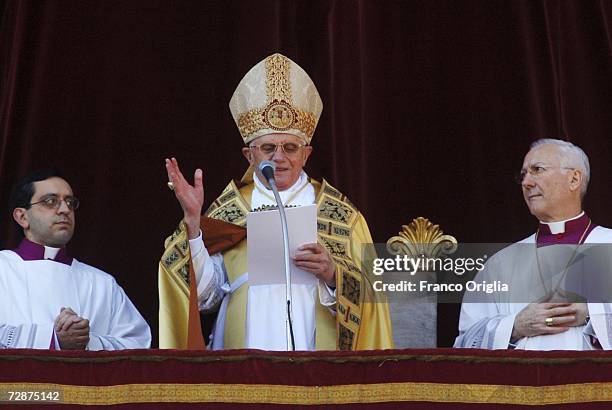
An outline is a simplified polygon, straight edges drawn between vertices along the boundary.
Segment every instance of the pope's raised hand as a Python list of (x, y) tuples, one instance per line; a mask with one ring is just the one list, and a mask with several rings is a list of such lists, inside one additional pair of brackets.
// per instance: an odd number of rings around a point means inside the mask
[(180, 170), (176, 158), (165, 159), (165, 164), (168, 176), (168, 181), (172, 183), (173, 188), (175, 195), (179, 202), (184, 212), (184, 218), (187, 228), (189, 239), (195, 239), (199, 234), (200, 218), (204, 201), (204, 195), (202, 170), (198, 168), (194, 174), (194, 184), (190, 185), (186, 180)]

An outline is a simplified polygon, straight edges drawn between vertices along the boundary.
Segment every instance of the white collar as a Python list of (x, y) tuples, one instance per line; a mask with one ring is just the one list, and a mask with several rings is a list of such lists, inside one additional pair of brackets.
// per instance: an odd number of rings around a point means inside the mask
[[(314, 188), (308, 180), (306, 173), (302, 171), (298, 180), (289, 189), (279, 192), (282, 203), (286, 205), (301, 206), (315, 203), (315, 195)], [(276, 205), (272, 191), (266, 188), (260, 180), (254, 174), (253, 179), (255, 187), (253, 190), (251, 200), (251, 209), (258, 209), (264, 206)]]
[(54, 260), (61, 248), (57, 248), (46, 246), (44, 246), (44, 250), (45, 249), (43, 258), (45, 259), (49, 259)]
[(549, 225), (548, 226), (550, 230), (551, 234), (555, 234), (564, 233), (565, 231), (565, 223), (579, 218), (583, 216), (584, 215), (584, 211), (581, 212), (581, 213), (574, 217), (564, 220), (561, 221), (547, 222), (540, 221), (541, 224)]
[[(306, 173), (302, 170), (296, 182), (292, 186), (285, 190), (279, 192), (280, 194), (289, 195), (302, 188), (304, 184), (308, 183), (308, 177)], [(270, 195), (273, 195), (272, 190), (266, 187), (259, 179), (259, 178), (255, 172), (253, 174), (253, 179), (256, 186), (264, 192), (269, 192)]]

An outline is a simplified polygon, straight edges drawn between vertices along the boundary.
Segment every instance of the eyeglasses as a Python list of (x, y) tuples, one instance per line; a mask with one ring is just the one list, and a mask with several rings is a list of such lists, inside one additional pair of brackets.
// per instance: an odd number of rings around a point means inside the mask
[(292, 155), (297, 153), (304, 145), (291, 142), (287, 142), (285, 143), (281, 143), (277, 144), (271, 143), (265, 143), (258, 145), (250, 145), (249, 148), (255, 148), (260, 150), (263, 154), (268, 155), (274, 154), (277, 151), (278, 147), (282, 147), (282, 151), (287, 155)]
[(535, 164), (536, 165), (531, 165), (526, 169), (521, 170), (515, 177), (515, 182), (519, 184), (519, 185), (523, 183), (524, 179), (527, 174), (531, 175), (533, 177), (538, 178), (549, 170), (552, 169), (559, 169), (574, 170), (576, 169), (571, 167), (551, 166), (547, 166)]
[(64, 198), (61, 198), (56, 195), (49, 195), (44, 197), (40, 201), (33, 203), (29, 203), (30, 207), (37, 204), (41, 204), (43, 206), (48, 209), (52, 209), (56, 210), (60, 208), (62, 201), (66, 203), (66, 205), (69, 209), (73, 211), (78, 209), (80, 203), (79, 199), (73, 196), (68, 196)]

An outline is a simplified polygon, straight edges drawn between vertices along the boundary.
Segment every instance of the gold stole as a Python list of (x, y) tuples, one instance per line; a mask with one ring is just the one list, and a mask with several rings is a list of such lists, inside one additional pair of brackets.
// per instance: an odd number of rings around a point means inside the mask
[(200, 320), (197, 299), (197, 288), (195, 282), (195, 274), (192, 267), (191, 256), (185, 224), (182, 220), (180, 225), (170, 237), (166, 239), (164, 245), (165, 249), (159, 264), (158, 271), (159, 305), (159, 348), (205, 349)]
[[(159, 264), (158, 278), (160, 307), (159, 312), (159, 348), (200, 349), (205, 349), (198, 305), (197, 290), (191, 255), (185, 223), (182, 220), (177, 229), (164, 243), (165, 249)], [(207, 233), (203, 240), (210, 254), (221, 252), (238, 244), (246, 235), (246, 229), (220, 220), (202, 217), (200, 223), (202, 231)]]

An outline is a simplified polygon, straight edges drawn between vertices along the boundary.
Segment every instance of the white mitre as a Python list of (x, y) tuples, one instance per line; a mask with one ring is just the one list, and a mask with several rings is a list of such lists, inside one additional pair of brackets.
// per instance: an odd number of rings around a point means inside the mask
[(323, 105), (318, 92), (314, 83), (305, 71), (298, 65), (286, 56), (277, 53), (268, 57), (257, 64), (245, 75), (237, 87), (229, 103), (230, 110), (245, 144), (249, 144), (253, 140), (261, 136), (272, 133), (286, 133), (298, 136), (309, 145), (322, 111)]

